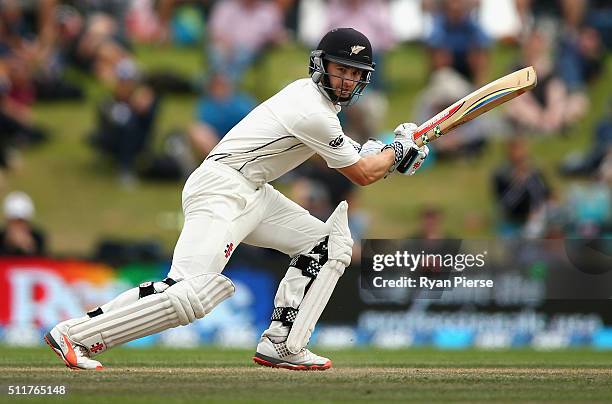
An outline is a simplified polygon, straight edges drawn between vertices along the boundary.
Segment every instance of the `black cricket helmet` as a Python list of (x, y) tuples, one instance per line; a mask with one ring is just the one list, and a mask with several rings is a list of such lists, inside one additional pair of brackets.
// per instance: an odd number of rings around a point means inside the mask
[[(316, 50), (312, 51), (310, 55), (309, 72), (312, 79), (332, 102), (345, 106), (351, 105), (361, 95), (366, 86), (370, 83), (371, 75), (374, 70), (375, 65), (372, 54), (372, 47), (367, 37), (360, 32), (352, 28), (336, 28), (327, 33), (321, 40)], [(332, 62), (346, 66), (362, 69), (362, 74), (351, 93), (348, 97), (339, 97), (331, 86), (327, 69), (328, 62)]]

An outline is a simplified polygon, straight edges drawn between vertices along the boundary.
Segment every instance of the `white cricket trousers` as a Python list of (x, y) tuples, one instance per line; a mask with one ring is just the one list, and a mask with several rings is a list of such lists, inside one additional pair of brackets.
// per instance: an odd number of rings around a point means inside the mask
[[(258, 186), (233, 169), (219, 162), (205, 160), (188, 178), (182, 194), (182, 205), (185, 219), (184, 226), (175, 247), (171, 269), (168, 276), (174, 279), (192, 277), (201, 273), (222, 272), (232, 253), (241, 242), (255, 246), (275, 249), (291, 257), (309, 252), (316, 244), (329, 234), (329, 228), (324, 222), (310, 215), (308, 211), (286, 197), (268, 184)], [(301, 301), (308, 279), (296, 273), (288, 272), (281, 282), (274, 301), (275, 307), (297, 307)], [(268, 330), (268, 334), (284, 334), (289, 331), (286, 327), (281, 330), (279, 321), (277, 330)]]

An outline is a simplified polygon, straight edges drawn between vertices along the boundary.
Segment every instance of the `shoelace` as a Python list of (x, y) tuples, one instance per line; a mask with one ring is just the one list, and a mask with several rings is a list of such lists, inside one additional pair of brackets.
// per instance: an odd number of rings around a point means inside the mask
[[(303, 358), (308, 356), (311, 355), (314, 357), (318, 356), (315, 354), (314, 354), (306, 348), (302, 348), (297, 354), (294, 354), (299, 358)], [(286, 348), (286, 341), (285, 341), (278, 343), (273, 342), (275, 341), (270, 341), (275, 345), (282, 345), (285, 350)]]
[(307, 357), (309, 355), (313, 355), (314, 357), (314, 354), (307, 349), (306, 348), (302, 348), (302, 349), (297, 355), (301, 357)]

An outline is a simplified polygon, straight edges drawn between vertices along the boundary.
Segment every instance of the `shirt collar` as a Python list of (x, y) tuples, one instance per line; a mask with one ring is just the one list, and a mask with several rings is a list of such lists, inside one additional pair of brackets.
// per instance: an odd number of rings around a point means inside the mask
[(309, 79), (310, 85), (314, 87), (328, 105), (330, 108), (334, 110), (337, 115), (341, 110), (341, 106), (333, 103), (323, 89), (311, 79)]

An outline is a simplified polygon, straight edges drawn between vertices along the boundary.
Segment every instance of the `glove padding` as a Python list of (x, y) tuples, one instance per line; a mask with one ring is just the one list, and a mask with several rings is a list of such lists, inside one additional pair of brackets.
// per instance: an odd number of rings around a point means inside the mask
[(375, 155), (381, 152), (384, 146), (385, 148), (385, 143), (382, 142), (376, 139), (370, 139), (362, 145), (359, 154), (362, 158), (371, 155)]
[(395, 128), (394, 132), (395, 136), (394, 141), (390, 144), (386, 145), (383, 149), (392, 148), (395, 153), (395, 158), (394, 162), (389, 169), (388, 175), (394, 171), (399, 167), (400, 173), (406, 175), (413, 175), (420, 166), (429, 153), (429, 148), (425, 145), (419, 148), (413, 140), (413, 133), (417, 130), (418, 126), (413, 123), (402, 123)]
[(414, 175), (423, 162), (427, 157), (429, 152), (429, 148), (425, 145), (420, 148), (413, 148), (400, 163), (397, 167), (397, 172), (403, 175)]

